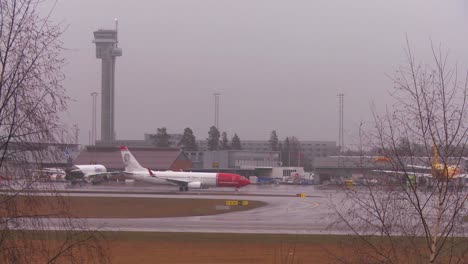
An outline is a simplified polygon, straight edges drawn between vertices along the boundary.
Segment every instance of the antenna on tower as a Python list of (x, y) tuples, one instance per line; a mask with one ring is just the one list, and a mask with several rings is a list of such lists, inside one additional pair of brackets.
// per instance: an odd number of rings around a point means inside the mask
[(118, 20), (116, 17), (115, 19), (114, 22), (115, 20), (115, 24), (116, 38), (116, 46), (118, 42)]

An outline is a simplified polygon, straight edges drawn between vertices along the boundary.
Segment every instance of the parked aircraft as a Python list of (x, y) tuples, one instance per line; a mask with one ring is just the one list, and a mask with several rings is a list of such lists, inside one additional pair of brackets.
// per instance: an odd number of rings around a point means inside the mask
[(96, 184), (108, 180), (109, 175), (115, 173), (120, 173), (118, 172), (108, 172), (104, 165), (96, 164), (91, 165), (75, 165), (68, 169), (66, 169), (66, 174), (65, 179), (71, 181), (73, 184), (81, 182), (88, 183)]
[[(432, 166), (413, 165), (413, 164), (408, 165), (408, 170), (404, 171), (376, 170), (373, 171), (395, 174), (401, 174), (410, 175), (413, 177), (437, 178), (439, 180), (444, 180), (446, 181), (459, 178), (462, 179), (466, 179), (468, 174), (461, 174), (459, 166), (455, 165), (451, 165), (439, 162), (439, 152), (438, 147), (434, 143), (433, 150), (434, 154)], [(414, 172), (414, 170), (425, 170), (429, 172)]]
[(35, 169), (30, 171), (32, 171), (34, 176), (36, 177), (43, 178), (47, 178), (54, 181), (57, 180), (61, 180), (65, 179), (66, 175), (66, 172), (64, 168), (57, 168), (53, 167), (55, 168), (51, 168)]
[(73, 166), (71, 156), (70, 150), (67, 146), (65, 153), (67, 158), (68, 166), (66, 170), (66, 174), (65, 178), (73, 184), (80, 183), (88, 183), (97, 184), (104, 181), (108, 181), (110, 174), (118, 174), (121, 172), (108, 172), (105, 166), (100, 164), (92, 164), (74, 165)]
[(73, 184), (80, 183), (89, 183), (96, 184), (108, 180), (109, 174), (119, 173), (121, 172), (108, 172), (105, 166), (98, 164), (94, 164), (74, 165), (73, 166), (69, 147), (65, 148), (65, 153), (67, 160), (68, 164), (66, 168), (46, 168), (34, 170), (42, 175), (47, 175), (50, 180), (57, 180), (64, 179), (69, 181)]
[(157, 184), (165, 184), (169, 183), (173, 185), (178, 185), (180, 191), (188, 191), (188, 189), (197, 189), (213, 187), (233, 187), (237, 189), (246, 185), (250, 184), (250, 181), (241, 175), (229, 173), (218, 173), (196, 172), (186, 172), (164, 171), (154, 171), (150, 169), (142, 167), (128, 149), (128, 148), (122, 145), (121, 151), (123, 162), (125, 166), (125, 170), (123, 173), (127, 174), (129, 177), (139, 181)]
[(69, 180), (72, 184), (81, 183), (90, 183), (95, 184), (104, 181), (106, 181), (109, 175), (116, 172), (108, 172), (105, 166), (98, 164), (88, 165), (75, 165), (64, 168), (51, 167), (33, 170), (33, 172), (41, 178), (47, 178), (52, 181), (61, 180)]

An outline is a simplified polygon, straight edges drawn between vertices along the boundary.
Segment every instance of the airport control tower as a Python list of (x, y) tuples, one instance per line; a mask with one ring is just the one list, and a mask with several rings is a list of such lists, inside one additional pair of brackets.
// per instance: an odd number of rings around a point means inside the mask
[(101, 29), (94, 32), (94, 42), (96, 45), (96, 56), (98, 59), (102, 59), (102, 74), (101, 111), (101, 142), (106, 143), (110, 143), (115, 140), (114, 119), (115, 107), (114, 100), (115, 91), (114, 93), (115, 85), (115, 65), (116, 57), (122, 55), (122, 50), (117, 46), (118, 40), (117, 19), (116, 21), (116, 28), (112, 30), (105, 30)]

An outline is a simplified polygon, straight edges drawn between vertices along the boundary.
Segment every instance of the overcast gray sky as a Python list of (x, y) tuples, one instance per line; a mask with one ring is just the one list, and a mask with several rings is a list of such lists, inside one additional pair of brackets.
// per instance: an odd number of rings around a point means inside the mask
[(68, 64), (64, 69), (66, 76), (64, 84), (73, 100), (66, 118), (80, 127), (80, 143), (88, 143), (88, 132), (91, 126), (91, 92), (100, 92), (100, 60), (96, 59), (92, 32), (100, 28), (114, 28), (114, 17), (119, 19), (119, 45), (123, 50), (123, 56), (117, 59), (116, 74), (116, 131), (118, 139), (142, 139), (145, 132), (153, 132), (159, 127), (166, 127), (170, 133), (181, 133), (186, 126), (193, 128), (198, 139), (205, 139), (209, 128), (214, 122), (214, 91), (220, 92), (220, 130), (227, 132), (230, 138), (236, 131), (241, 139), (268, 139), (271, 130), (276, 129), (280, 138), (295, 136), (302, 140), (338, 140), (338, 93), (345, 93), (345, 141), (349, 143), (360, 121), (371, 120), (370, 103), (376, 103), (381, 110), (391, 103), (388, 94), (393, 85), (387, 74), (391, 75), (404, 60), (405, 35), (407, 34), (417, 56), (422, 60), (430, 59), (430, 39), (450, 50), (451, 58), (461, 66), (468, 65), (468, 8), (464, 0), (354, 0), (306, 0), (302, 1), (248, 0), (229, 1), (221, 0), (59, 0), (52, 18), (69, 26), (63, 37)]

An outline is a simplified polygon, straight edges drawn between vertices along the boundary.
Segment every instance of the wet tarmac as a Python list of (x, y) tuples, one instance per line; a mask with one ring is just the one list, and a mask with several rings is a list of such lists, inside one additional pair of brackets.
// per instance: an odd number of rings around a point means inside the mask
[[(179, 192), (177, 188), (172, 186), (124, 186), (112, 185), (90, 186), (79, 188), (80, 192), (72, 192), (71, 195), (81, 196), (132, 197), (199, 199), (206, 198), (228, 200), (253, 200), (266, 202), (268, 205), (253, 210), (210, 216), (178, 217), (168, 218), (134, 219), (88, 219), (88, 223), (93, 227), (99, 227), (103, 230), (122, 231), (148, 231), (171, 232), (202, 232), (225, 233), (257, 233), (312, 234), (347, 233), (343, 230), (329, 229), (330, 223), (334, 221), (335, 216), (329, 205), (331, 200), (338, 200), (343, 198), (343, 194), (339, 189), (333, 190), (322, 190), (316, 186), (280, 185), (250, 185), (236, 191), (232, 188), (216, 188), (204, 190), (192, 190), (188, 192)], [(298, 197), (297, 194), (305, 194), (304, 198)]]
[[(73, 196), (170, 198), (175, 198), (191, 200), (196, 199), (247, 200), (253, 200), (267, 202), (266, 206), (247, 211), (231, 212), (225, 208), (219, 208), (228, 212), (219, 215), (163, 218), (119, 219), (114, 218), (104, 219), (86, 219), (90, 228), (109, 231), (179, 232), (241, 233), (297, 234), (352, 234), (354, 233), (343, 224), (336, 224), (337, 216), (333, 206), (342, 204), (346, 199), (346, 194), (341, 187), (305, 185), (250, 185), (238, 190), (231, 188), (219, 188), (196, 190), (191, 190), (187, 192), (180, 192), (176, 186), (168, 186), (148, 185), (137, 183), (108, 183), (97, 185), (72, 186), (66, 183), (53, 183), (53, 188)], [(44, 182), (44, 195), (47, 195), (50, 185)], [(41, 189), (41, 185), (34, 187)], [(304, 197), (297, 196), (304, 193)]]

